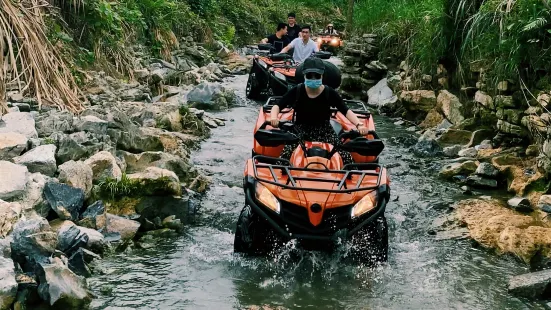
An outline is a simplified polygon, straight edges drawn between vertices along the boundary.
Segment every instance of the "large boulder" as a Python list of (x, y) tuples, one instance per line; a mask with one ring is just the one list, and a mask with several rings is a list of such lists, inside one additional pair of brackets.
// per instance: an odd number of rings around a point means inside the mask
[(119, 130), (109, 129), (108, 133), (111, 138), (116, 144), (118, 149), (134, 153), (139, 153), (147, 151), (164, 151), (164, 146), (161, 137), (162, 130), (155, 128), (138, 127), (134, 125), (130, 126), (129, 130), (124, 132)]
[(411, 111), (419, 111), (428, 112), (437, 106), (437, 100), (435, 92), (430, 90), (413, 90), (411, 91), (402, 91), (399, 96), (400, 101), (406, 110)]
[(122, 172), (118, 165), (115, 157), (110, 153), (106, 151), (102, 151), (94, 155), (84, 162), (92, 169), (93, 173), (93, 182), (99, 182), (104, 181), (110, 179), (120, 180), (122, 176)]
[(380, 110), (384, 110), (388, 107), (392, 106), (397, 102), (398, 98), (388, 86), (386, 77), (381, 80), (374, 86), (367, 91), (368, 100), (367, 103), (369, 106), (374, 107)]
[(44, 191), (44, 196), (51, 207), (61, 219), (74, 221), (78, 220), (79, 213), (84, 203), (84, 190), (77, 188), (75, 188), (65, 184), (54, 182), (47, 182)]
[(35, 123), (34, 119), (30, 113), (26, 112), (12, 112), (7, 114), (2, 117), (3, 126), (0, 126), (0, 133), (12, 133), (12, 132), (21, 134), (25, 136), (29, 139), (39, 137), (35, 128)]
[(56, 149), (57, 149), (55, 145), (48, 144), (39, 146), (33, 149), (19, 157), (13, 159), (14, 163), (26, 166), (29, 172), (34, 173), (41, 173), (47, 176), (53, 176), (57, 170), (57, 166), (55, 157)]
[(77, 161), (81, 159), (86, 158), (106, 148), (109, 143), (109, 137), (99, 137), (91, 133), (79, 132), (69, 134), (55, 133), (50, 137), (55, 143), (57, 147), (56, 158), (59, 163), (64, 163), (71, 160)]
[(0, 199), (10, 201), (21, 198), (25, 193), (27, 189), (27, 184), (29, 176), (27, 167), (20, 165), (14, 164), (10, 162), (4, 161), (0, 161), (0, 182)]
[(0, 238), (5, 238), (12, 231), (13, 227), (17, 222), (21, 216), (22, 208), (19, 203), (10, 203), (0, 200)]
[(475, 95), (475, 102), (479, 103), (486, 108), (492, 110), (496, 109), (495, 108), (494, 104), (493, 99), (491, 96), (482, 91), (477, 91)]
[(165, 169), (154, 167), (148, 167), (142, 172), (134, 173), (128, 175), (128, 178), (135, 181), (141, 185), (146, 193), (150, 195), (158, 195), (165, 194), (181, 196), (181, 185), (178, 176), (173, 172)]
[(97, 217), (105, 214), (106, 209), (104, 205), (103, 201), (97, 201), (92, 204), (86, 208), (86, 210), (81, 214), (79, 223), (78, 224), (86, 227), (96, 229), (96, 219)]
[(173, 171), (178, 176), (181, 181), (187, 180), (192, 174), (192, 167), (188, 161), (178, 156), (162, 152), (146, 152), (138, 154), (134, 154), (126, 152), (121, 152), (117, 156), (122, 156), (127, 164), (127, 168), (126, 172), (130, 174), (140, 172), (145, 170), (149, 167), (155, 167)]
[(68, 267), (58, 263), (50, 264), (40, 264), (37, 274), (39, 279), (38, 295), (50, 305), (58, 309), (86, 309), (92, 300), (92, 296), (87, 287), (86, 279), (73, 273)]
[(187, 100), (190, 106), (193, 107), (205, 110), (224, 110), (236, 104), (236, 95), (232, 90), (228, 89), (217, 83), (213, 83), (203, 82), (190, 91), (187, 95)]
[(43, 217), (47, 217), (51, 209), (48, 203), (45, 199), (43, 193), (45, 184), (53, 179), (39, 173), (34, 173), (29, 176), (25, 193), (19, 200), (25, 211), (33, 210), (39, 215)]
[(57, 249), (65, 253), (69, 256), (73, 253), (80, 248), (85, 246), (88, 242), (88, 236), (81, 233), (80, 228), (71, 221), (57, 219), (50, 222), (52, 230), (56, 232), (58, 241)]
[(24, 135), (19, 133), (11, 132), (9, 133), (0, 133), (0, 160), (10, 160), (15, 157), (20, 155), (27, 147), (28, 143), (28, 138)]
[(79, 131), (90, 132), (101, 135), (105, 135), (107, 133), (108, 125), (110, 123), (90, 114), (79, 119), (78, 118), (74, 120), (75, 131)]
[(444, 118), (441, 113), (440, 113), (435, 109), (431, 109), (428, 113), (426, 117), (423, 122), (421, 122), (418, 126), (424, 129), (435, 127), (442, 123), (444, 119)]
[(140, 223), (136, 221), (128, 219), (115, 215), (107, 213), (104, 216), (98, 217), (97, 222), (98, 229), (102, 230), (104, 235), (111, 234), (119, 235), (122, 240), (128, 240), (134, 238), (140, 226)]
[(69, 133), (73, 131), (73, 114), (68, 111), (63, 111), (51, 110), (47, 112), (39, 114), (36, 118), (36, 127), (39, 137), (48, 136), (56, 132)]
[(472, 136), (472, 132), (464, 130), (462, 130), (450, 129), (452, 128), (445, 130), (442, 134), (437, 140), (440, 144), (445, 145), (457, 145), (455, 144), (467, 145), (470, 141)]
[(12, 235), (13, 237), (11, 244), (12, 255), (15, 261), (23, 265), (29, 263), (31, 268), (35, 266), (36, 263), (45, 262), (50, 255), (57, 249), (57, 233), (54, 232), (46, 219), (38, 216), (33, 216), (33, 217), (21, 220), (17, 222), (13, 229)]
[(58, 167), (59, 174), (58, 178), (61, 183), (64, 183), (72, 187), (81, 189), (84, 191), (86, 200), (90, 197), (93, 185), (93, 172), (91, 167), (82, 161), (72, 161), (72, 160), (63, 164)]
[(10, 257), (5, 257), (0, 252), (0, 310), (7, 310), (12, 309), (12, 305), (15, 300), (18, 289), (18, 284), (16, 280), (15, 268), (14, 263)]
[(549, 292), (549, 287), (551, 283), (551, 270), (545, 270), (541, 271), (525, 274), (512, 277), (509, 281), (508, 286), (508, 292), (517, 296), (525, 298), (536, 299), (549, 299), (551, 296), (551, 292)]
[(444, 166), (440, 172), (440, 176), (445, 179), (450, 179), (457, 175), (469, 175), (476, 171), (478, 165), (476, 162), (472, 161), (464, 161), (466, 162), (458, 163), (454, 163)]
[(449, 121), (454, 124), (459, 124), (464, 120), (463, 113), (463, 106), (460, 101), (458, 97), (446, 90), (442, 90), (439, 94), (437, 98), (437, 102), (438, 108)]

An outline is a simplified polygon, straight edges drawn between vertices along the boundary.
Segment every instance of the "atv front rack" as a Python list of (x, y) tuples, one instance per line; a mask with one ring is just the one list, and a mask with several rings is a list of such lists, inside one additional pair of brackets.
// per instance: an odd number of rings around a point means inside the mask
[[(383, 169), (382, 165), (374, 163), (357, 163), (344, 165), (343, 170), (318, 169), (306, 168), (292, 167), (289, 160), (259, 155), (255, 155), (252, 159), (254, 174), (256, 180), (281, 187), (287, 189), (307, 191), (335, 193), (347, 193), (377, 189), (381, 184), (381, 174)], [(340, 179), (333, 179), (293, 176), (291, 172), (319, 172), (343, 175)], [(302, 187), (297, 185), (297, 181), (311, 181), (329, 183), (334, 183), (338, 185), (336, 189), (326, 189)], [(362, 186), (362, 182), (366, 176), (377, 176), (377, 181), (375, 185), (366, 186)], [(353, 188), (347, 188), (346, 181), (356, 175), (360, 176)], [(259, 174), (259, 170), (269, 170), (271, 179), (262, 178)], [(288, 177), (285, 183), (277, 177), (275, 170), (280, 170), (284, 176)]]
[[(283, 96), (271, 96), (263, 106), (262, 108), (264, 112), (269, 113), (271, 112), (272, 107), (278, 103), (282, 97)], [(351, 109), (358, 117), (359, 118), (366, 119), (370, 118), (372, 114), (368, 111), (355, 109)], [(359, 104), (363, 105), (364, 104), (360, 101), (356, 100), (351, 100), (343, 99), (344, 103), (347, 104)], [(331, 112), (334, 113), (338, 112), (337, 108), (331, 107)]]

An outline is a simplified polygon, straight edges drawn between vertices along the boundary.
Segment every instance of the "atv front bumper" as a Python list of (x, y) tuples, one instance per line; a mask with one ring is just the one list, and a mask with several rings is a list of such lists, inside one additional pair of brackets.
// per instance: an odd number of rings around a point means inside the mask
[[(349, 240), (354, 235), (367, 225), (371, 223), (384, 214), (387, 202), (386, 195), (379, 195), (380, 199), (376, 208), (356, 219), (352, 219), (341, 216), (342, 220), (331, 222), (331, 226), (335, 229), (324, 230), (320, 229), (317, 233), (315, 228), (308, 222), (304, 221), (298, 224), (295, 218), (287, 216), (290, 212), (285, 211), (286, 205), (282, 206), (281, 214), (277, 214), (264, 206), (254, 198), (254, 191), (246, 187), (245, 191), (246, 199), (246, 204), (251, 206), (254, 212), (267, 221), (274, 230), (282, 237), (289, 240), (294, 239), (309, 241), (324, 241), (330, 243)], [(341, 207), (349, 214), (351, 208)]]

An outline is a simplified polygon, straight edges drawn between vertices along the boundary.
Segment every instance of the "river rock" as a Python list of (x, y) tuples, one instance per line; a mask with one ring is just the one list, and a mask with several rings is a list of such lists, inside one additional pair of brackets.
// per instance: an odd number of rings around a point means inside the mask
[(538, 203), (537, 207), (543, 211), (547, 213), (551, 213), (551, 195), (542, 195), (539, 200)]
[(57, 232), (58, 236), (57, 235), (58, 242), (57, 249), (69, 255), (75, 252), (78, 248), (86, 246), (88, 242), (88, 236), (81, 234), (81, 231), (77, 225), (70, 221), (66, 221), (57, 219), (51, 222), (50, 223), (53, 231)]
[(14, 227), (12, 232), (13, 240), (11, 244), (12, 253), (14, 260), (21, 264), (27, 262), (34, 266), (34, 264), (46, 261), (49, 256), (56, 250), (57, 244), (57, 233), (54, 232), (45, 218), (36, 216), (18, 221)]
[(20, 204), (16, 202), (10, 203), (0, 200), (0, 238), (5, 238), (12, 231), (13, 227), (17, 222), (21, 216), (22, 208)]
[(492, 110), (496, 109), (495, 108), (494, 104), (493, 99), (491, 96), (482, 91), (477, 91), (475, 95), (475, 102), (479, 103), (486, 108)]
[(45, 113), (39, 114), (36, 118), (36, 128), (39, 136), (43, 137), (48, 136), (56, 132), (69, 133), (73, 131), (73, 114), (68, 111), (62, 111), (52, 110)]
[(181, 157), (163, 152), (146, 152), (138, 154), (134, 154), (127, 152), (120, 152), (118, 155), (123, 157), (127, 165), (127, 173), (131, 174), (140, 172), (145, 170), (149, 167), (155, 167), (172, 171), (183, 181), (189, 179), (192, 167), (187, 160), (185, 160)]
[(454, 157), (458, 156), (459, 151), (461, 151), (463, 147), (460, 145), (454, 145), (452, 146), (444, 147), (443, 152), (445, 156), (450, 157)]
[(39, 278), (39, 282), (38, 293), (40, 297), (50, 305), (58, 309), (85, 309), (91, 303), (92, 296), (87, 287), (86, 279), (75, 274), (66, 266), (58, 264), (40, 264), (37, 274)]
[(472, 175), (467, 178), (467, 184), (468, 184), (473, 187), (478, 188), (497, 188), (498, 186), (497, 182), (495, 179), (491, 179), (487, 178), (477, 175)]
[(11, 309), (11, 307), (16, 298), (17, 293), (18, 289), (18, 284), (16, 280), (15, 268), (14, 263), (11, 258), (0, 255), (0, 310), (6, 310)]
[(127, 240), (133, 239), (136, 234), (140, 226), (140, 223), (136, 221), (127, 219), (119, 216), (107, 213), (104, 217), (104, 222), (102, 223), (98, 217), (97, 222), (98, 228), (103, 230), (104, 235), (109, 234), (115, 234), (120, 235), (120, 239)]
[(79, 213), (84, 203), (84, 191), (81, 189), (75, 188), (68, 185), (55, 182), (47, 182), (44, 191), (44, 196), (51, 207), (61, 219), (74, 221), (78, 220)]
[(512, 277), (509, 281), (508, 286), (508, 292), (517, 296), (525, 298), (534, 299), (547, 299), (551, 297), (551, 293), (549, 291), (549, 286), (551, 283), (551, 270), (545, 270)]
[(465, 161), (467, 162), (459, 163), (454, 163), (444, 166), (440, 172), (440, 177), (444, 178), (445, 179), (450, 179), (457, 175), (468, 175), (476, 171), (477, 167), (478, 166), (476, 162), (472, 161)]
[(8, 177), (0, 177), (0, 199), (4, 200), (9, 201), (21, 198), (26, 192), (29, 175), (27, 167), (20, 165), (14, 164), (10, 162), (6, 161), (0, 161), (0, 176), (10, 176)]
[(162, 223), (163, 227), (177, 231), (179, 231), (183, 230), (184, 227), (179, 218), (178, 220), (174, 214), (163, 219)]
[(529, 133), (527, 129), (518, 125), (512, 124), (506, 121), (499, 119), (496, 125), (497, 128), (500, 132), (520, 137), (524, 137), (528, 135)]
[(414, 145), (413, 150), (414, 154), (421, 157), (431, 157), (438, 156), (442, 154), (442, 148), (435, 139), (429, 138), (425, 138), (421, 139)]
[[(144, 226), (147, 221), (154, 221), (157, 219), (162, 219), (170, 216), (174, 216), (182, 221), (186, 221), (193, 212), (190, 208), (189, 198), (185, 198), (170, 196), (149, 196), (142, 199), (135, 208), (137, 213), (138, 213), (142, 216), (140, 220)], [(158, 227), (161, 225), (153, 225)]]
[(88, 206), (86, 210), (81, 214), (80, 218), (79, 225), (90, 228), (95, 229), (96, 229), (96, 218), (101, 215), (104, 215), (106, 210), (103, 201), (97, 201), (92, 204), (93, 205)]
[(0, 160), (10, 160), (15, 157), (20, 155), (27, 147), (28, 142), (28, 138), (24, 135), (19, 133), (13, 132), (8, 133), (0, 133)]
[(462, 114), (463, 106), (460, 101), (458, 97), (446, 90), (442, 90), (439, 94), (437, 98), (437, 104), (438, 108), (449, 121), (454, 124), (458, 124), (462, 122), (464, 118)]
[(474, 147), (469, 147), (471, 148), (468, 148), (461, 150), (458, 152), (458, 156), (463, 157), (468, 157), (473, 158), (477, 156), (478, 152)]
[(56, 158), (61, 164), (71, 160), (77, 161), (81, 159), (86, 158), (98, 152), (106, 147), (105, 144), (109, 142), (102, 137), (97, 137), (91, 133), (79, 132), (73, 133), (68, 135), (58, 132), (49, 137), (54, 140), (58, 148), (56, 154)]
[(175, 195), (179, 196), (181, 193), (181, 187), (179, 179), (177, 175), (173, 172), (165, 169), (154, 167), (149, 167), (144, 170), (145, 171), (127, 175), (130, 180), (134, 180), (140, 183), (148, 193), (152, 195), (159, 194), (164, 194)]
[(499, 170), (492, 165), (491, 163), (483, 162), (478, 167), (475, 173), (478, 175), (493, 178), (497, 177)]
[(397, 102), (398, 98), (388, 86), (386, 77), (381, 80), (374, 86), (367, 91), (368, 100), (367, 103), (369, 106), (374, 107), (381, 110)]
[(117, 145), (117, 149), (135, 153), (139, 153), (149, 151), (164, 151), (164, 147), (161, 138), (160, 133), (163, 132), (156, 128), (152, 128), (138, 127), (134, 125), (127, 131), (114, 130), (112, 129), (108, 130), (108, 134)]
[(236, 96), (234, 92), (216, 83), (203, 82), (190, 91), (187, 96), (188, 103), (193, 107), (205, 110), (223, 110), (234, 105), (236, 102)]
[(494, 103), (496, 108), (500, 108), (504, 109), (511, 108), (516, 108), (517, 106), (512, 96), (510, 96), (498, 95), (494, 97)]
[(527, 198), (521, 197), (514, 197), (510, 199), (509, 198), (508, 202), (508, 206), (517, 211), (522, 212), (528, 212), (532, 211), (531, 204), (530, 206), (530, 202)]
[(439, 144), (446, 145), (450, 145), (459, 144), (464, 145), (468, 144), (471, 138), (472, 134), (472, 132), (464, 130), (462, 130), (450, 129), (452, 128), (445, 130), (442, 134), (437, 140)]
[(35, 128), (35, 123), (34, 119), (30, 113), (26, 112), (12, 112), (2, 116), (3, 126), (0, 126), (0, 134), (5, 133), (17, 133), (21, 134), (25, 136), (29, 139), (38, 137), (38, 134)]
[(110, 179), (120, 180), (122, 176), (122, 172), (118, 165), (115, 157), (110, 153), (106, 151), (102, 151), (94, 155), (84, 162), (92, 169), (93, 175), (93, 182), (99, 182), (104, 181)]
[(51, 210), (50, 206), (45, 199), (43, 193), (46, 183), (52, 180), (52, 178), (43, 175), (39, 173), (34, 173), (29, 176), (25, 193), (19, 200), (24, 210), (33, 210), (39, 215), (46, 218)]
[(108, 126), (108, 122), (101, 119), (95, 116), (91, 115), (87, 115), (79, 119), (78, 118), (73, 122), (75, 125), (75, 131), (79, 131), (90, 132), (101, 135), (105, 135), (107, 131)]
[(78, 250), (73, 253), (70, 257), (68, 262), (70, 270), (71, 270), (76, 274), (83, 277), (89, 277), (93, 274), (92, 273), (85, 260), (85, 255), (82, 249), (80, 247)]
[(97, 230), (79, 226), (80, 231), (82, 235), (86, 235), (88, 240), (86, 244), (85, 248), (94, 252), (97, 253), (103, 254), (108, 247), (108, 244), (103, 235), (99, 232)]
[(55, 145), (43, 145), (33, 149), (19, 157), (13, 159), (14, 163), (22, 165), (27, 167), (28, 171), (32, 173), (41, 173), (47, 176), (53, 176), (57, 170), (57, 166), (55, 157), (56, 149), (57, 149)]
[(399, 96), (400, 101), (401, 101), (403, 106), (409, 111), (421, 111), (428, 112), (432, 109), (436, 107), (437, 103), (437, 99), (434, 91), (428, 90), (413, 90), (411, 91), (402, 91)]
[(61, 183), (64, 183), (72, 187), (82, 189), (85, 195), (85, 199), (89, 199), (91, 194), (93, 183), (93, 172), (90, 166), (86, 164), (82, 161), (75, 161), (71, 160), (63, 164), (58, 167), (59, 174), (58, 178)]
[(435, 109), (431, 109), (428, 113), (425, 119), (418, 125), (422, 128), (430, 128), (438, 126), (444, 119), (444, 117)]

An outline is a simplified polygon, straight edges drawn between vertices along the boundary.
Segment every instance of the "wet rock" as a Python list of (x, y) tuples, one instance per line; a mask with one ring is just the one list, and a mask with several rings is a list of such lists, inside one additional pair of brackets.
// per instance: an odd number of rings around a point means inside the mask
[(453, 126), (447, 119), (444, 119), (437, 125), (436, 130), (438, 132), (444, 132)]
[(47, 182), (44, 191), (44, 196), (51, 207), (61, 219), (74, 221), (78, 220), (79, 212), (83, 205), (84, 201), (84, 191), (81, 189), (75, 188), (68, 185), (54, 182)]
[(175, 215), (171, 215), (171, 216), (166, 217), (162, 222), (163, 227), (177, 231), (182, 231), (184, 227), (180, 219), (177, 219)]
[(475, 95), (475, 101), (479, 103), (486, 108), (491, 110), (495, 109), (494, 103), (492, 97), (484, 92), (482, 91), (477, 91)]
[(129, 179), (139, 182), (147, 192), (150, 195), (158, 195), (162, 194), (175, 195), (179, 196), (181, 193), (181, 188), (179, 179), (177, 175), (173, 172), (165, 169), (154, 167), (149, 167), (144, 170), (145, 171), (127, 175)]
[(69, 268), (76, 274), (83, 277), (89, 277), (93, 274), (92, 273), (85, 260), (85, 255), (82, 249), (79, 249), (73, 253), (69, 259)]
[(444, 117), (435, 109), (431, 109), (433, 110), (430, 110), (426, 117), (424, 121), (418, 125), (422, 128), (430, 128), (435, 127), (442, 123), (444, 119)]
[(160, 229), (146, 232), (145, 236), (151, 236), (155, 238), (168, 238), (177, 236), (177, 234), (174, 230), (167, 228), (162, 228), (164, 229)]
[(72, 160), (77, 161), (84, 158), (87, 158), (92, 155), (105, 148), (108, 142), (102, 137), (99, 138), (90, 133), (80, 132), (69, 134), (55, 133), (49, 138), (54, 140), (57, 147), (56, 158), (58, 162), (63, 163)]
[(461, 151), (463, 147), (460, 145), (454, 145), (452, 146), (444, 147), (443, 152), (445, 156), (450, 157), (454, 157), (458, 156), (459, 151)]
[(454, 124), (458, 124), (462, 122), (464, 118), (462, 114), (463, 106), (460, 101), (458, 97), (452, 94), (446, 90), (442, 90), (439, 94), (437, 98), (437, 104), (438, 108), (449, 121)]
[(26, 166), (29, 172), (34, 173), (41, 173), (47, 176), (53, 176), (57, 170), (57, 166), (55, 156), (56, 149), (57, 149), (55, 145), (43, 145), (33, 149), (19, 157), (13, 159), (14, 163), (21, 165)]
[(509, 207), (510, 207), (515, 210), (521, 212), (528, 212), (532, 211), (531, 204), (530, 206), (530, 202), (527, 198), (521, 197), (514, 197), (510, 199), (509, 199), (507, 203)]
[(468, 144), (467, 143), (467, 147), (473, 147), (479, 144), (488, 139), (491, 139), (495, 134), (493, 130), (481, 129), (473, 132), (470, 140)]
[(443, 132), (441, 136), (437, 139), (438, 143), (445, 145), (450, 145), (459, 144), (464, 145), (468, 144), (471, 138), (472, 134), (472, 132), (464, 130), (448, 129), (447, 130)]
[(539, 200), (538, 203), (537, 207), (541, 210), (547, 213), (551, 213), (551, 195), (542, 195)]
[(6, 310), (10, 309), (16, 298), (17, 293), (18, 289), (18, 284), (16, 280), (15, 268), (14, 263), (11, 258), (0, 255), (0, 310)]
[(11, 246), (12, 253), (14, 260), (21, 264), (30, 263), (32, 267), (36, 263), (47, 261), (45, 260), (56, 250), (57, 244), (57, 234), (51, 228), (46, 219), (39, 217), (31, 217), (33, 218), (23, 219), (17, 222), (13, 229), (12, 235), (13, 239)]
[(136, 211), (140, 214), (143, 220), (142, 223), (146, 223), (145, 219), (154, 222), (158, 217), (159, 221), (157, 227), (161, 226), (160, 219), (169, 217), (173, 215), (182, 221), (186, 221), (189, 217), (190, 213), (189, 202), (188, 198), (182, 198), (170, 196), (151, 196), (142, 198), (136, 207)]
[(92, 115), (88, 115), (74, 121), (75, 127), (75, 131), (79, 131), (90, 132), (101, 135), (105, 135), (107, 131), (108, 125), (110, 123)]
[(90, 228), (95, 229), (96, 227), (96, 218), (101, 215), (105, 214), (105, 207), (103, 201), (96, 201), (91, 205), (87, 207), (85, 211), (81, 214), (80, 218), (79, 225)]
[(234, 92), (223, 87), (222, 85), (213, 83), (203, 82), (190, 91), (187, 96), (190, 107), (193, 107), (205, 110), (223, 110), (236, 104), (236, 96)]
[(86, 235), (88, 240), (85, 246), (85, 248), (97, 253), (101, 253), (100, 254), (104, 253), (108, 246), (107, 242), (104, 236), (99, 232), (94, 229), (87, 228), (85, 227), (79, 227), (81, 226), (77, 227), (80, 229), (81, 235)]
[(69, 133), (73, 131), (73, 113), (66, 111), (59, 111), (53, 110), (45, 113), (40, 113), (36, 118), (36, 128), (39, 136), (43, 137), (48, 136), (54, 133), (58, 132), (65, 133)]
[(549, 286), (551, 283), (551, 270), (545, 270), (512, 277), (509, 281), (508, 286), (508, 292), (517, 296), (520, 297), (532, 299), (547, 299), (551, 297), (551, 293), (549, 291)]
[(13, 132), (8, 133), (0, 133), (0, 160), (10, 160), (15, 157), (20, 155), (27, 147), (28, 142), (28, 138), (22, 134)]
[(461, 157), (466, 157), (473, 158), (477, 156), (478, 152), (474, 147), (469, 148), (465, 149), (464, 149), (458, 152), (458, 155)]
[(104, 181), (108, 179), (120, 180), (122, 176), (122, 172), (118, 165), (115, 157), (110, 153), (106, 151), (102, 151), (94, 155), (85, 161), (85, 164), (89, 166), (92, 170), (93, 174), (93, 182), (99, 182)]
[(48, 203), (45, 199), (43, 194), (44, 188), (46, 183), (50, 181), (52, 178), (43, 175), (39, 173), (36, 173), (29, 176), (25, 193), (19, 200), (21, 204), (25, 210), (33, 210), (39, 215), (43, 217), (47, 217), (51, 209)]
[(93, 172), (89, 165), (86, 164), (82, 161), (72, 161), (72, 160), (63, 164), (58, 167), (59, 174), (58, 178), (61, 183), (64, 183), (72, 187), (82, 189), (85, 195), (85, 199), (91, 198), (90, 197), (93, 184)]
[(12, 112), (2, 116), (2, 120), (3, 126), (0, 126), (0, 134), (7, 133), (18, 133), (23, 135), (29, 139), (38, 137), (38, 134), (35, 128), (35, 123), (34, 119), (30, 113), (26, 112)]
[(187, 160), (182, 159), (181, 157), (163, 152), (146, 152), (138, 154), (134, 154), (126, 152), (120, 152), (120, 156), (122, 156), (127, 164), (127, 173), (131, 174), (140, 172), (145, 170), (149, 167), (155, 167), (172, 171), (178, 176), (180, 180), (187, 180), (190, 176), (192, 167)]
[(80, 228), (71, 221), (66, 221), (57, 219), (51, 222), (50, 224), (53, 231), (57, 232), (57, 238), (58, 242), (57, 249), (69, 255), (73, 253), (81, 247), (85, 247), (88, 242), (88, 238), (87, 235), (81, 234)]
[(12, 231), (13, 227), (17, 222), (21, 216), (22, 208), (20, 204), (15, 202), (14, 203), (10, 203), (0, 200), (0, 238), (5, 238)]
[(136, 221), (127, 219), (122, 217), (107, 213), (105, 216), (105, 220), (104, 224), (98, 221), (98, 228), (103, 230), (104, 235), (113, 234), (118, 234), (122, 240), (128, 240), (134, 238), (140, 226), (140, 223)]
[(41, 264), (37, 274), (39, 278), (39, 283), (38, 292), (40, 297), (52, 306), (58, 309), (84, 309), (91, 303), (92, 296), (87, 287), (86, 278), (75, 275), (68, 267), (58, 264)]
[(437, 99), (434, 91), (424, 90), (415, 90), (411, 91), (402, 91), (399, 96), (400, 101), (401, 101), (403, 106), (409, 111), (421, 111), (428, 112), (435, 107), (437, 103)]
[(529, 134), (526, 128), (513, 124), (503, 120), (498, 120), (496, 127), (501, 132), (520, 137), (524, 137), (528, 135)]
[(160, 137), (160, 131), (156, 128), (148, 128), (133, 126), (129, 130), (124, 132), (116, 130), (108, 130), (108, 133), (111, 138), (117, 145), (118, 149), (134, 153), (139, 153), (149, 151), (164, 151), (164, 147)]
[(422, 139), (420, 140), (414, 145), (413, 150), (414, 154), (421, 157), (429, 157), (438, 156), (443, 153), (442, 152), (442, 147), (436, 141), (436, 140), (428, 138), (429, 139)]
[(491, 179), (487, 178), (477, 175), (472, 175), (467, 178), (467, 184), (468, 184), (473, 187), (478, 188), (497, 188), (498, 186), (497, 182), (495, 179)]
[(482, 162), (478, 167), (475, 173), (478, 175), (487, 177), (492, 178), (498, 177), (497, 176), (499, 172), (500, 171), (491, 164), (492, 163)]
[(476, 162), (472, 161), (465, 161), (467, 162), (459, 163), (454, 163), (447, 165), (443, 167), (439, 174), (442, 178), (446, 179), (450, 179), (455, 176), (458, 175), (467, 175), (471, 174), (476, 170), (478, 166)]
[(20, 165), (14, 164), (10, 162), (6, 161), (0, 161), (0, 176), (9, 176), (9, 178), (4, 177), (0, 177), (0, 199), (4, 200), (9, 201), (21, 198), (25, 193), (27, 189), (27, 184), (29, 176), (27, 167)]
[(374, 107), (380, 110), (384, 109), (388, 106), (390, 106), (397, 102), (397, 97), (389, 87), (388, 87), (386, 78), (381, 80), (374, 86), (367, 91), (368, 100), (367, 104), (372, 107)]

